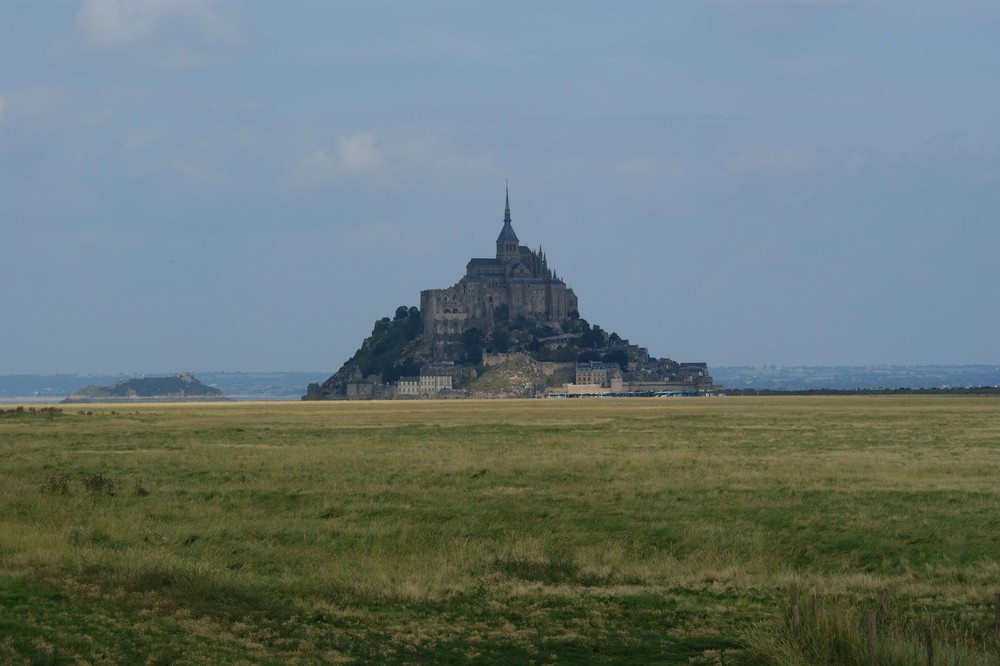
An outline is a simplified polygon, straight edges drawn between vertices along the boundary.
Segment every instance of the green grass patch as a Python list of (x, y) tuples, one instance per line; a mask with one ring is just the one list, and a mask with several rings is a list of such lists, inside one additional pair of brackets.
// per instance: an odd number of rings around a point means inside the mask
[[(901, 646), (919, 646), (924, 626), (934, 626), (941, 653), (997, 655), (990, 638), (992, 592), (1000, 586), (1000, 486), (1000, 408), (991, 398), (898, 396), (719, 399), (257, 404), (98, 406), (53, 417), (15, 412), (0, 424), (0, 663), (589, 663), (760, 664), (801, 663), (858, 650), (856, 624), (881, 587), (892, 588), (894, 609), (884, 632)], [(788, 586), (815, 593), (831, 610), (809, 640), (788, 632)]]

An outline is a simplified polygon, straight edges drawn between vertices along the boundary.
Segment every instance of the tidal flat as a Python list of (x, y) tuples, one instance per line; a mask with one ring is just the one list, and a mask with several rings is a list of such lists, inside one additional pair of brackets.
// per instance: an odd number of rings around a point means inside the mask
[[(589, 663), (748, 664), (842, 663), (926, 663), (929, 639), (939, 663), (995, 664), (1000, 655), (995, 594), (1000, 590), (1000, 398), (879, 395), (875, 397), (803, 397), (85, 405), (0, 415), (0, 663), (186, 663)], [(866, 620), (874, 610), (878, 641), (873, 647)]]

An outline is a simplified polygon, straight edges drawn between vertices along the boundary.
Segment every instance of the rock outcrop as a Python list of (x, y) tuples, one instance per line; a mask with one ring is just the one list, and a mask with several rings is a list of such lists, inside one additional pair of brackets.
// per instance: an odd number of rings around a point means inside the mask
[(141, 400), (165, 400), (169, 401), (223, 399), (224, 395), (220, 389), (204, 385), (189, 373), (182, 372), (172, 377), (132, 378), (104, 387), (89, 385), (66, 398), (63, 402), (95, 402)]

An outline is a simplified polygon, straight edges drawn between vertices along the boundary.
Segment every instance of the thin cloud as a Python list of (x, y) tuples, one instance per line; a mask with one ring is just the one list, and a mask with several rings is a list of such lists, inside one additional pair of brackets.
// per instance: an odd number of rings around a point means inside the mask
[(736, 172), (755, 173), (781, 171), (801, 171), (812, 166), (813, 158), (810, 152), (795, 148), (765, 148), (755, 147), (742, 149), (727, 159), (726, 164), (729, 169)]
[(392, 248), (419, 248), (426, 242), (422, 234), (416, 233), (411, 228), (398, 224), (392, 223), (382, 217), (366, 224), (351, 228), (341, 240), (342, 250), (357, 251)]
[[(81, 109), (82, 103), (64, 88), (55, 86), (33, 86), (21, 91), (10, 93), (0, 98), (0, 115), (8, 121), (26, 123), (24, 131), (38, 129), (55, 125), (64, 126), (68, 123), (79, 121), (82, 113)], [(67, 115), (65, 110), (69, 108), (74, 109), (74, 114)]]
[(380, 161), (381, 157), (375, 146), (375, 137), (370, 134), (356, 134), (340, 141), (339, 150), (339, 159), (342, 167), (348, 174), (357, 174), (369, 171), (376, 167)]
[(170, 161), (169, 165), (173, 170), (191, 180), (202, 183), (211, 183), (219, 181), (222, 176), (216, 167), (204, 161), (195, 159), (175, 159)]
[(382, 162), (382, 154), (373, 134), (361, 132), (341, 138), (335, 150), (324, 147), (316, 148), (298, 162), (291, 175), (290, 180), (292, 184), (301, 187), (312, 187), (333, 183), (354, 177), (359, 177), (375, 173)]
[(233, 50), (244, 43), (245, 35), (236, 16), (223, 11), (211, 0), (84, 0), (76, 17), (77, 31), (84, 48), (97, 53), (120, 54), (126, 51), (132, 58), (131, 65), (157, 66), (167, 68), (189, 68), (218, 62), (229, 58)]
[(731, 27), (739, 31), (778, 30), (793, 28), (825, 18), (832, 13), (846, 10), (859, 5), (859, 0), (713, 0), (712, 4), (723, 13)]
[(397, 157), (399, 166), (411, 177), (427, 177), (438, 183), (473, 182), (500, 177), (501, 171), (490, 157), (482, 155), (466, 155), (451, 144), (432, 137), (423, 137), (404, 141), (400, 144)]
[(475, 181), (485, 177), (498, 177), (499, 171), (489, 157), (465, 155), (448, 144), (431, 137), (414, 138), (394, 137), (383, 139), (367, 132), (357, 132), (338, 139), (336, 148), (323, 147), (315, 148), (298, 161), (287, 180), (292, 186), (310, 188), (348, 180), (363, 181), (384, 187), (401, 182), (428, 179), (437, 182)]
[(120, 140), (120, 151), (126, 153), (140, 150), (152, 145), (160, 143), (162, 139), (158, 132), (143, 132), (141, 133), (132, 133), (127, 135)]

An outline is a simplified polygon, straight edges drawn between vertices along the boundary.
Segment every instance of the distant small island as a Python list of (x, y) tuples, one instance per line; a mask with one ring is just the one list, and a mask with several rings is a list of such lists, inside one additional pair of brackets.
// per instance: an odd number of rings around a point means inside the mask
[(224, 393), (220, 389), (203, 384), (190, 373), (182, 372), (170, 377), (131, 378), (103, 387), (89, 385), (67, 397), (62, 403), (92, 402), (161, 401), (196, 401), (225, 399)]

